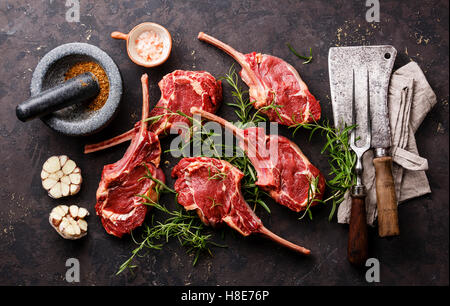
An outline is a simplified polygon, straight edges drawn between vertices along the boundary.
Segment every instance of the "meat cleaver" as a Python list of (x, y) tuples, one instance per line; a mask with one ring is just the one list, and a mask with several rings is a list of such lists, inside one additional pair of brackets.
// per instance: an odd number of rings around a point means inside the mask
[[(370, 86), (370, 102), (372, 134), (371, 146), (374, 150), (374, 157), (373, 162), (375, 169), (378, 218), (378, 231), (380, 237), (399, 235), (397, 204), (394, 182), (392, 175), (392, 157), (388, 155), (391, 144), (391, 139), (389, 118), (387, 102), (389, 82), (397, 52), (393, 46), (386, 45), (368, 46), (332, 47), (329, 51), (329, 72), (332, 104), (335, 127), (339, 128), (350, 125), (352, 121), (351, 113), (352, 107), (352, 73), (354, 69), (356, 86), (355, 99), (360, 101), (367, 99), (367, 86)], [(359, 121), (363, 122), (368, 120), (365, 110), (357, 107), (356, 112)], [(357, 126), (357, 134), (361, 135), (368, 131), (361, 130), (366, 125)], [(365, 85), (367, 70), (370, 76), (370, 83)]]

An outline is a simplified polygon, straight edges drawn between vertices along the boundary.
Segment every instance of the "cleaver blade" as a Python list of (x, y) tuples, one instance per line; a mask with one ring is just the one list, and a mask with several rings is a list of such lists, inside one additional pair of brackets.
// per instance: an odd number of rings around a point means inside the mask
[[(352, 71), (355, 70), (355, 85), (358, 90), (354, 93), (356, 101), (365, 101), (367, 92), (366, 75), (369, 71), (370, 89), (372, 136), (371, 147), (376, 149), (381, 148), (387, 150), (391, 145), (391, 136), (387, 100), (389, 83), (393, 67), (397, 52), (393, 46), (387, 45), (382, 45), (378, 46), (367, 46), (333, 47), (329, 49), (329, 72), (332, 106), (334, 123), (337, 128), (343, 128), (343, 125), (351, 125), (352, 77)], [(364, 117), (364, 109), (356, 108), (356, 114), (363, 120), (369, 119)], [(363, 134), (368, 131), (361, 131), (357, 134)]]
[[(372, 130), (371, 137), (371, 146), (374, 150), (373, 164), (375, 168), (378, 222), (378, 232), (381, 237), (395, 236), (399, 234), (397, 203), (394, 182), (392, 174), (392, 159), (389, 155), (389, 149), (391, 145), (391, 134), (387, 101), (389, 84), (392, 71), (397, 52), (393, 46), (387, 45), (375, 46), (332, 47), (329, 51), (329, 71), (331, 95), (334, 123), (336, 127), (340, 129), (351, 124), (352, 120), (352, 100), (353, 94), (352, 71), (355, 70), (355, 101), (365, 101), (370, 94), (370, 116), (364, 115), (365, 111), (361, 107), (362, 102), (356, 104), (356, 112), (357, 122), (371, 121)], [(362, 126), (358, 126), (355, 134), (364, 135), (369, 131), (361, 131)], [(365, 84), (366, 78), (367, 72), (369, 76), (369, 85)]]

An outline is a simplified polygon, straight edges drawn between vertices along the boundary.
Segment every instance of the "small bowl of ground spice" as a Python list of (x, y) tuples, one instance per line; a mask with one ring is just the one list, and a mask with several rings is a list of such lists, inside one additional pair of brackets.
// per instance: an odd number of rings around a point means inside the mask
[(122, 94), (122, 81), (119, 70), (111, 58), (103, 51), (97, 47), (86, 43), (68, 43), (60, 46), (52, 50), (45, 55), (38, 64), (33, 74), (30, 88), (32, 97), (45, 90), (86, 72), (91, 72), (96, 78), (100, 88), (99, 94), (95, 97), (78, 104), (72, 105), (41, 118), (44, 123), (51, 128), (63, 134), (71, 136), (83, 136), (90, 135), (99, 131), (107, 125), (114, 117), (118, 109)]

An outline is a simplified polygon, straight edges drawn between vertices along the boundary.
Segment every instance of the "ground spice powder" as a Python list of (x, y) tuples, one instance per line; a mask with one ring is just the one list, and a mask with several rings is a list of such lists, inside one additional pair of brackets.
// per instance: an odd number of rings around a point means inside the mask
[(90, 102), (87, 106), (89, 110), (97, 110), (103, 107), (108, 98), (109, 94), (109, 80), (106, 73), (103, 69), (98, 63), (91, 61), (85, 61), (83, 62), (79, 62), (69, 68), (69, 69), (65, 74), (65, 80), (67, 80), (87, 72), (92, 72), (95, 76), (99, 84), (100, 90), (99, 94)]

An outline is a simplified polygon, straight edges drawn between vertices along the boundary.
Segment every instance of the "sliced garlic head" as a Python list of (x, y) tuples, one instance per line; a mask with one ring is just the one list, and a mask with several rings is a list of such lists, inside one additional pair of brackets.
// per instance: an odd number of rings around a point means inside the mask
[(65, 154), (60, 156), (51, 156), (44, 164), (41, 173), (42, 186), (48, 191), (49, 196), (56, 199), (75, 194), (79, 192), (82, 181), (81, 171), (74, 161), (69, 159)]
[(69, 207), (65, 205), (61, 205), (54, 207), (49, 216), (49, 221), (52, 226), (63, 238), (73, 240), (78, 239), (86, 235), (88, 227), (87, 222), (83, 219), (89, 215), (87, 209), (73, 205)]

